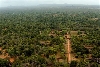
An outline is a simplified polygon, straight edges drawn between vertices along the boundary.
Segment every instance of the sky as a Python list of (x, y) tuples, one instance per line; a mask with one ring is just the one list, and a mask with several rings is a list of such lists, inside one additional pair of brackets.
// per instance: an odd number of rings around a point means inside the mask
[(0, 0), (0, 7), (4, 7), (13, 6), (32, 6), (42, 4), (79, 4), (92, 5), (100, 5), (100, 0)]

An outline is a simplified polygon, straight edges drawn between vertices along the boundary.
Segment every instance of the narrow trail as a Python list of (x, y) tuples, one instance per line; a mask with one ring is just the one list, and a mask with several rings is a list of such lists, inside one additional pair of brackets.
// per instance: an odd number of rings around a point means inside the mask
[(70, 52), (72, 51), (71, 44), (71, 39), (70, 41), (71, 37), (70, 34), (67, 33), (65, 36), (65, 40), (66, 40), (65, 46), (66, 54), (65, 55), (67, 59), (68, 63), (71, 63), (72, 60), (79, 61), (76, 57), (75, 59), (75, 55), (72, 53)]
[(65, 35), (66, 39), (65, 49), (66, 51), (66, 56), (68, 59), (67, 58), (68, 63), (70, 63), (72, 59), (71, 58), (71, 48), (70, 39), (70, 35), (68, 34)]

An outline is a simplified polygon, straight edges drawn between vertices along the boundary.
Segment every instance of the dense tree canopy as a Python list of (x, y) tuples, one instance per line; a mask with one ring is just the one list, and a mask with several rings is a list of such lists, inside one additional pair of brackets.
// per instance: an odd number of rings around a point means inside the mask
[[(75, 61), (73, 61), (70, 63), (70, 67), (74, 67), (72, 66), (79, 67), (84, 67), (88, 66), (89, 60), (87, 60), (85, 56), (86, 56), (89, 54), (91, 54), (93, 58), (100, 58), (100, 13), (100, 9), (87, 7), (77, 7), (71, 6), (69, 7), (59, 7), (50, 8), (52, 7), (46, 8), (47, 7), (40, 9), (42, 8), (23, 8), (19, 9), (15, 8), (1, 9), (0, 12), (0, 47), (2, 47), (1, 54), (3, 54), (2, 50), (5, 50), (5, 54), (7, 54), (9, 55), (5, 58), (7, 59), (0, 59), (0, 66), (2, 67), (6, 66), (7, 67), (11, 66), (12, 67), (23, 67), (27, 66), (39, 67), (45, 67), (49, 66), (54, 67), (68, 67), (69, 65), (66, 60), (68, 58), (66, 57), (65, 59), (65, 51), (64, 46), (65, 40), (64, 35), (68, 32), (74, 31), (78, 31), (78, 34), (76, 35), (71, 35), (72, 52), (75, 53), (76, 56), (83, 58), (85, 58), (85, 60), (79, 62)], [(60, 58), (65, 61), (62, 62), (59, 62), (57, 59), (56, 55), (57, 55), (59, 51), (61, 57)], [(98, 63), (94, 62), (92, 62), (90, 63), (92, 67), (98, 65)], [(84, 46), (90, 45), (92, 48), (90, 52), (89, 49)], [(14, 62), (12, 63), (10, 62), (10, 58), (14, 58)]]

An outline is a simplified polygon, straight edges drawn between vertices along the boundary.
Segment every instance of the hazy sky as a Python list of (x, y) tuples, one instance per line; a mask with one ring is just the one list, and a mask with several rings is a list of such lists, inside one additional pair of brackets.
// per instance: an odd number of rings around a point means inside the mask
[(13, 6), (29, 6), (43, 4), (80, 4), (93, 5), (100, 5), (100, 0), (0, 0), (0, 7)]

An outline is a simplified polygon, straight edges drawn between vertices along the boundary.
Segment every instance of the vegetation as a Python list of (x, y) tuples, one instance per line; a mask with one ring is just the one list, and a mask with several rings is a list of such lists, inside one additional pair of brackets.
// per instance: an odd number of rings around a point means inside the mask
[[(90, 67), (88, 66), (94, 67), (98, 67), (100, 63), (100, 61), (98, 62), (93, 59), (99, 58), (100, 60), (100, 12), (100, 8), (99, 10), (96, 6), (94, 9), (94, 7), (72, 6), (67, 7), (63, 6), (59, 7), (59, 9), (57, 6), (50, 8), (45, 7), (42, 9), (38, 7), (36, 8), (15, 8), (10, 8), (6, 9), (2, 8), (0, 11), (0, 46), (2, 49), (0, 50), (0, 54), (6, 56), (6, 58), (0, 59), (0, 67), (26, 67), (24, 66), (33, 67), (49, 67), (47, 66), (56, 67), (80, 67)], [(67, 58), (65, 55), (66, 49), (65, 51), (64, 45), (66, 41), (64, 35), (68, 32), (70, 32), (71, 38), (72, 52), (79, 61), (73, 61), (69, 64), (68, 65)], [(72, 35), (71, 31), (74, 31), (79, 32), (75, 35)], [(13, 61), (9, 60), (13, 58)], [(90, 54), (92, 58), (89, 57)], [(64, 61), (62, 61), (58, 60), (60, 59)]]

